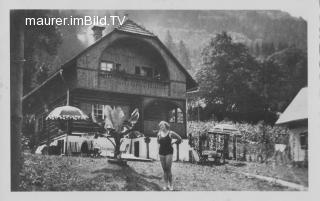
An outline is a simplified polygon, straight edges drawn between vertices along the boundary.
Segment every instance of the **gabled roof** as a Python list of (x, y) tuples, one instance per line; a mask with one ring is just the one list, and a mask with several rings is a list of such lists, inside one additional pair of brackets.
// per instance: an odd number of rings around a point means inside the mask
[(302, 88), (289, 105), (285, 110), (280, 116), (276, 123), (277, 124), (284, 124), (296, 121), (304, 120), (308, 119), (308, 88), (306, 87), (304, 88)]
[(182, 72), (186, 74), (187, 80), (187, 90), (191, 91), (197, 88), (197, 83), (195, 81), (189, 73), (181, 64), (177, 59), (171, 52), (161, 41), (158, 37), (148, 30), (129, 19), (127, 19), (123, 24), (115, 28), (110, 32), (106, 35), (101, 38), (72, 58), (65, 63), (55, 72), (46, 80), (39, 86), (34, 89), (23, 97), (23, 101), (25, 99), (36, 91), (49, 81), (54, 77), (57, 76), (62, 69), (66, 68), (76, 61), (76, 59), (94, 47), (106, 38), (116, 32), (122, 32), (144, 36), (150, 37), (152, 38), (158, 42), (161, 48), (163, 48), (166, 52), (177, 65)]
[(155, 36), (154, 34), (143, 27), (139, 25), (132, 21), (132, 20), (129, 19), (127, 20), (121, 25), (115, 28), (117, 30), (138, 34), (150, 36), (156, 37)]

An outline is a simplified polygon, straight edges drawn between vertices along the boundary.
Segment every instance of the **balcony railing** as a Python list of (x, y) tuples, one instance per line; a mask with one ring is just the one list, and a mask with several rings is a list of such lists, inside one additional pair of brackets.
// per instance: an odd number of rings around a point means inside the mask
[(124, 93), (140, 95), (148, 95), (166, 97), (169, 95), (169, 81), (157, 80), (157, 79), (140, 76), (130, 74), (122, 72), (113, 72), (109, 73), (97, 71), (88, 70), (84, 69), (78, 69), (78, 83), (79, 87), (83, 87), (103, 90), (106, 91)]
[(167, 81), (163, 81), (157, 80), (150, 78), (123, 73), (99, 73), (99, 82), (98, 84), (100, 88), (107, 89), (107, 90), (120, 92), (127, 93), (131, 93), (141, 95), (169, 96), (168, 95), (169, 89), (169, 82)]

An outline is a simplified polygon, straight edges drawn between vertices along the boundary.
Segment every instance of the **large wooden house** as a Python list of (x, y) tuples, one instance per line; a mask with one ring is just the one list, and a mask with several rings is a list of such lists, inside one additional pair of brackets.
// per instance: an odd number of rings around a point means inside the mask
[[(120, 106), (128, 116), (134, 108), (139, 108), (140, 116), (136, 129), (148, 136), (155, 137), (153, 130), (157, 129), (159, 123), (162, 119), (170, 122), (171, 128), (186, 139), (186, 92), (196, 88), (196, 83), (185, 69), (156, 35), (129, 19), (106, 35), (102, 36), (103, 27), (92, 27), (96, 42), (71, 59), (39, 86), (23, 97), (23, 114), (34, 114), (36, 119), (36, 133), (40, 142), (50, 139), (56, 139), (60, 137), (59, 143), (63, 143), (62, 133), (56, 123), (44, 120), (48, 113), (57, 106), (66, 105), (67, 95), (67, 89), (70, 93), (70, 105), (78, 107), (90, 116), (100, 119), (104, 118), (103, 111), (104, 105)], [(95, 130), (91, 124), (83, 122), (75, 122), (73, 126), (74, 136), (81, 137), (83, 133), (89, 134)], [(143, 139), (134, 143), (133, 151), (136, 156), (145, 156)], [(155, 141), (151, 139), (150, 152), (152, 158), (152, 150), (157, 148)]]

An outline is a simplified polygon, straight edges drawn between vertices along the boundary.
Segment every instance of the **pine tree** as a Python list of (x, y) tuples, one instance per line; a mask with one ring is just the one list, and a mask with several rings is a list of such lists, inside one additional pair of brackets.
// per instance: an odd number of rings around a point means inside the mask
[(176, 44), (174, 42), (169, 30), (168, 30), (166, 35), (165, 42), (166, 47), (172, 52), (170, 53), (174, 53), (172, 54), (177, 57), (179, 55), (177, 49)]
[(180, 40), (179, 45), (179, 60), (184, 67), (189, 70), (190, 68), (191, 70), (191, 62), (189, 56), (189, 52), (187, 48), (182, 40)]

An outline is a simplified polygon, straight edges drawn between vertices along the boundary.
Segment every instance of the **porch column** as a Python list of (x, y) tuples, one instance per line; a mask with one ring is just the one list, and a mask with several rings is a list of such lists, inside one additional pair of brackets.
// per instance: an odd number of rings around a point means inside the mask
[(140, 100), (139, 110), (140, 116), (140, 123), (141, 121), (140, 129), (143, 134), (144, 134), (144, 108), (145, 110), (144, 105), (145, 107), (144, 102), (143, 100), (144, 99)]

